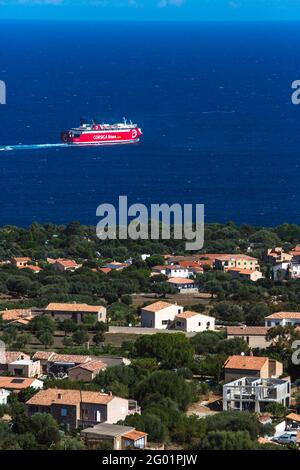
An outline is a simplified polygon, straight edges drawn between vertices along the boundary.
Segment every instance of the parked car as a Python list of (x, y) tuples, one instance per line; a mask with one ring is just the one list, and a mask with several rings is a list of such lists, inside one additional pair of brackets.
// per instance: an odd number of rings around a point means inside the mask
[(272, 440), (273, 441), (282, 444), (288, 444), (296, 442), (297, 434), (298, 433), (292, 432), (286, 432), (278, 436), (273, 437)]

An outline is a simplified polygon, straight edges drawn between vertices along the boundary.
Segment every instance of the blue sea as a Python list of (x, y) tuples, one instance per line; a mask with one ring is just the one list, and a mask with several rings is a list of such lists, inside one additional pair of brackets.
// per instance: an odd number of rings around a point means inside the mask
[(0, 146), (58, 143), (60, 131), (77, 125), (81, 116), (98, 116), (100, 121), (117, 122), (125, 116), (137, 123), (143, 130), (142, 140), (138, 145), (70, 148), (51, 147), (0, 151), (0, 224), (29, 225), (32, 221), (62, 223), (76, 220), (88, 224), (96, 224), (96, 207), (102, 203), (117, 204), (119, 195), (128, 195), (128, 203), (204, 203), (206, 222), (229, 221), (269, 226), (287, 222), (300, 224), (300, 150), (300, 107), (291, 103), (291, 82), (300, 78), (300, 30), (298, 23), (173, 23), (21, 22), (0, 22), (0, 77), (7, 85), (7, 105), (0, 105)]

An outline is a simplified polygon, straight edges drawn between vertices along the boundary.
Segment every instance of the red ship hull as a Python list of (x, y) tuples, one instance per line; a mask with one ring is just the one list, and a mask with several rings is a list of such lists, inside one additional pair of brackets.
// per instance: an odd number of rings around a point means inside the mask
[[(87, 145), (96, 144), (96, 145), (103, 144), (118, 144), (135, 143), (139, 141), (142, 134), (141, 130), (137, 127), (133, 127), (135, 128), (113, 129), (109, 130), (103, 129), (73, 129), (61, 133), (61, 141), (65, 143), (80, 144), (89, 144)], [(100, 126), (92, 126), (95, 127), (102, 127)]]

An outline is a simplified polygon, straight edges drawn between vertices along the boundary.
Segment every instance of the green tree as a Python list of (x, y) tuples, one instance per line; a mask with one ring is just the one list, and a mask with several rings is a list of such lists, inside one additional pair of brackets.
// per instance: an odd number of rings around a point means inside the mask
[(182, 333), (174, 333), (170, 334), (164, 333), (158, 333), (153, 335), (144, 335), (139, 337), (136, 341), (134, 346), (135, 348), (135, 355), (138, 357), (152, 357), (162, 364), (161, 366), (168, 369), (188, 366), (193, 362), (194, 356), (194, 349), (188, 338)]
[(79, 345), (79, 346), (84, 344), (85, 343), (89, 340), (89, 337), (87, 331), (81, 328), (79, 328), (73, 333), (72, 338), (75, 344)]
[(156, 371), (140, 382), (136, 387), (135, 396), (138, 402), (143, 406), (154, 402), (162, 397), (168, 397), (178, 404), (179, 408), (184, 410), (189, 403), (193, 402), (196, 398), (196, 386), (191, 382), (187, 382), (185, 379), (174, 372), (168, 371)]

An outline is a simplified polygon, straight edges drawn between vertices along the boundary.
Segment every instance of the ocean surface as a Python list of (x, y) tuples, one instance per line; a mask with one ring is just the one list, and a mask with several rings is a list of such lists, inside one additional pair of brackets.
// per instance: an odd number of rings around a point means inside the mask
[(0, 151), (0, 224), (29, 225), (32, 221), (62, 223), (74, 220), (89, 224), (96, 224), (96, 207), (102, 203), (117, 204), (119, 195), (127, 195), (129, 204), (139, 202), (148, 206), (152, 203), (205, 203), (206, 222), (233, 220), (237, 222), (269, 226), (287, 222), (300, 224), (300, 107), (291, 103), (291, 82), (300, 78), (300, 29), (297, 23), (241, 24), (223, 23), (109, 23), (0, 22), (0, 80), (5, 80), (7, 88), (7, 105), (0, 105), (0, 146), (42, 144), (56, 144), (61, 131), (77, 125), (81, 116), (98, 116), (100, 121), (117, 122), (125, 116), (139, 124), (143, 131), (142, 140), (138, 145), (71, 148), (54, 146)]

